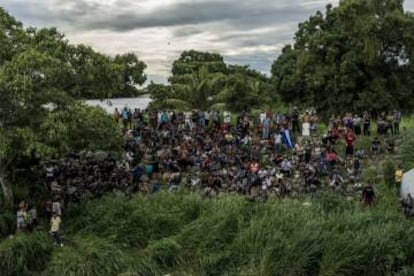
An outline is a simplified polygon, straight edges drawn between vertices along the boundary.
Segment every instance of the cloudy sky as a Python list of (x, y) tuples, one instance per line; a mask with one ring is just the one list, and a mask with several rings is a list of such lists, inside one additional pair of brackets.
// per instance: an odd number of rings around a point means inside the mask
[[(44, 27), (55, 26), (68, 37), (71, 43), (81, 43), (89, 45), (102, 52), (112, 55), (117, 53), (134, 52), (148, 65), (146, 73), (151, 81), (164, 82), (170, 73), (171, 64), (183, 50), (190, 49), (218, 52), (224, 56), (226, 63), (248, 64), (253, 68), (269, 74), (271, 64), (285, 44), (291, 42), (298, 23), (305, 20), (318, 10), (323, 10), (327, 3), (337, 4), (339, 0), (2, 0), (0, 3), (9, 13), (28, 26)], [(406, 0), (405, 9), (414, 11), (414, 0)]]

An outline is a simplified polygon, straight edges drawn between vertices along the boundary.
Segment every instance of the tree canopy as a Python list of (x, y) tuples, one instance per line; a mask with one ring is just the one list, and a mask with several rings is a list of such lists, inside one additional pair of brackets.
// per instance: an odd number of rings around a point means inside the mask
[(11, 206), (13, 202), (12, 184), (9, 178), (10, 173), (19, 158), (30, 156), (58, 156), (77, 150), (115, 149), (120, 143), (120, 136), (109, 115), (100, 109), (89, 107), (76, 100), (80, 98), (95, 97), (100, 98), (110, 96), (115, 91), (132, 90), (137, 84), (141, 84), (145, 79), (142, 73), (145, 65), (137, 59), (135, 55), (129, 54), (111, 58), (93, 51), (90, 47), (69, 45), (62, 34), (53, 29), (24, 29), (22, 25), (0, 8), (0, 134), (0, 183), (6, 203)]
[(227, 65), (220, 54), (191, 50), (189, 51), (184, 51), (178, 59), (172, 63), (172, 75), (169, 79), (169, 86), (156, 86), (151, 83), (148, 90), (153, 100), (150, 107), (155, 107), (208, 110), (209, 109), (220, 109), (224, 108), (234, 111), (238, 111), (249, 110), (270, 101), (275, 96), (270, 85), (269, 79), (263, 74), (246, 66), (234, 65)]
[(272, 67), (272, 76), (275, 87), (285, 101), (292, 103), (311, 105), (316, 107), (326, 114), (347, 111), (360, 112), (364, 110), (375, 112), (397, 107), (404, 109), (411, 109), (414, 104), (412, 97), (413, 80), (412, 75), (414, 66), (413, 62), (414, 20), (412, 14), (404, 13), (402, 0), (346, 0), (340, 2), (339, 7), (333, 8), (331, 4), (326, 7), (325, 14), (318, 12), (306, 21), (299, 24), (299, 28), (295, 35), (295, 43), (284, 47), (281, 54), (274, 63)]

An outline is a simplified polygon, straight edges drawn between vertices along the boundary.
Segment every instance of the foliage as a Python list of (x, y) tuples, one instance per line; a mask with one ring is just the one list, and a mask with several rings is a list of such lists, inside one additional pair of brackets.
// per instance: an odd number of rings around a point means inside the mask
[(414, 44), (413, 35), (414, 18), (412, 14), (404, 13), (402, 0), (365, 0), (359, 1), (348, 0), (340, 2), (338, 7), (334, 8), (330, 4), (326, 8), (325, 14), (318, 12), (306, 21), (300, 24), (295, 36), (295, 44), (287, 45), (272, 66), (272, 76), (276, 88), (285, 101), (316, 107), (323, 113), (328, 114), (348, 111), (361, 112), (365, 110), (377, 112), (397, 107), (408, 111), (414, 104), (412, 97), (412, 81)]
[(8, 237), (6, 236), (10, 234), (8, 233), (14, 233), (16, 229), (15, 218), (14, 214), (10, 212), (2, 212), (0, 215), (0, 237)]
[(169, 79), (170, 85), (166, 86), (158, 84), (151, 83), (148, 87), (147, 91), (151, 94), (153, 101), (150, 105), (150, 109), (156, 107), (177, 109), (198, 109), (203, 110), (224, 108), (233, 111), (248, 111), (253, 108), (271, 104), (276, 97), (272, 90), (269, 80), (266, 76), (246, 66), (232, 65), (224, 64), (223, 57), (218, 54), (191, 50), (192, 51), (185, 51), (181, 54), (180, 58), (173, 62), (172, 75)]
[(24, 29), (22, 25), (0, 8), (0, 128), (0, 182), (6, 205), (11, 208), (13, 204), (12, 184), (9, 178), (10, 172), (16, 167), (18, 159), (32, 159), (50, 155), (62, 155), (74, 150), (118, 149), (120, 142), (120, 136), (110, 119), (102, 110), (87, 107), (78, 103), (76, 99), (89, 97), (98, 98), (109, 97), (120, 93), (131, 95), (138, 93), (136, 86), (142, 84), (145, 80), (143, 73), (146, 65), (133, 54), (118, 55), (112, 58), (96, 52), (92, 49), (83, 45), (73, 46), (55, 28), (43, 29), (30, 28)]
[[(414, 228), (411, 222), (395, 211), (388, 199), (394, 198), (393, 192), (381, 196), (380, 200), (387, 204), (368, 210), (361, 209), (358, 201), (350, 201), (340, 196), (327, 193), (319, 194), (312, 199), (288, 200), (270, 200), (262, 204), (252, 203), (241, 197), (229, 196), (214, 200), (206, 200), (195, 194), (178, 193), (174, 194), (163, 193), (152, 196), (138, 196), (128, 201), (121, 197), (109, 197), (88, 202), (69, 211), (64, 247), (50, 250), (51, 241), (38, 234), (17, 237), (0, 243), (0, 252), (8, 258), (2, 258), (1, 266), (4, 275), (12, 275), (15, 268), (22, 272), (27, 268), (42, 268), (44, 275), (160, 275), (165, 274), (180, 275), (388, 275), (406, 272), (413, 268), (414, 251), (411, 246), (414, 241)], [(43, 251), (32, 265), (32, 254), (38, 254)], [(17, 250), (9, 248), (18, 248), (22, 254), (6, 255)], [(385, 186), (379, 186), (383, 192), (387, 191)], [(305, 207), (304, 201), (310, 202)]]
[(49, 240), (49, 236), (45, 233), (36, 233), (31, 235), (23, 234), (19, 234), (12, 238), (3, 241), (0, 245), (0, 271), (2, 271), (2, 275), (27, 275), (31, 273), (43, 271), (44, 270), (52, 252), (52, 245)]
[(410, 130), (406, 135), (401, 145), (401, 150), (400, 148), (401, 153), (401, 157), (403, 168), (403, 169), (408, 170), (412, 168), (414, 168), (414, 157), (413, 159), (414, 153), (414, 141), (413, 130)]

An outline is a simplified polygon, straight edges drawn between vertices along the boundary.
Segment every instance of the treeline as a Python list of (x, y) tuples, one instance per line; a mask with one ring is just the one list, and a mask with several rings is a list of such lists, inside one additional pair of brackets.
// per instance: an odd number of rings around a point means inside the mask
[(203, 108), (225, 107), (230, 110), (241, 111), (258, 107), (274, 107), (280, 104), (279, 99), (288, 106), (296, 106), (314, 107), (322, 114), (327, 116), (335, 113), (368, 111), (374, 114), (396, 108), (410, 113), (414, 105), (413, 93), (414, 81), (414, 17), (412, 13), (404, 13), (403, 0), (346, 0), (340, 2), (337, 8), (327, 5), (325, 13), (318, 12), (299, 25), (292, 45), (286, 45), (273, 64), (269, 78), (258, 72), (247, 67), (227, 65), (223, 61), (223, 57), (217, 54), (188, 51), (183, 52), (180, 58), (173, 63), (169, 86), (151, 84), (148, 88), (154, 101), (151, 106)]
[[(17, 21), (0, 6), (0, 66), (4, 68), (9, 64), (21, 59), (21, 61), (35, 59), (35, 55), (44, 57), (44, 62), (48, 62), (57, 69), (56, 76), (53, 80), (56, 87), (67, 92), (71, 97), (83, 99), (98, 98), (127, 97), (139, 95), (141, 92), (137, 87), (143, 84), (146, 80), (144, 73), (146, 66), (135, 54), (131, 53), (122, 54), (111, 57), (100, 53), (85, 45), (71, 45), (65, 37), (55, 28), (24, 28), (21, 22)], [(31, 63), (27, 63), (25, 68), (21, 70), (27, 78), (34, 74), (40, 77), (44, 73), (35, 69)]]

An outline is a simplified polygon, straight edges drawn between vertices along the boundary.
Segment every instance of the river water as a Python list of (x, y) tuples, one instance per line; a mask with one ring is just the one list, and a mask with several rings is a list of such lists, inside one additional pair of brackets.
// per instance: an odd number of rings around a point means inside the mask
[(113, 99), (95, 100), (86, 100), (86, 104), (90, 105), (91, 106), (98, 106), (103, 108), (104, 109), (109, 113), (113, 113), (114, 109), (118, 107), (118, 110), (122, 110), (125, 106), (132, 109), (133, 111), (135, 108), (142, 109), (140, 110), (147, 108), (147, 107), (151, 100), (148, 95), (144, 95), (144, 96), (133, 98), (117, 98)]

